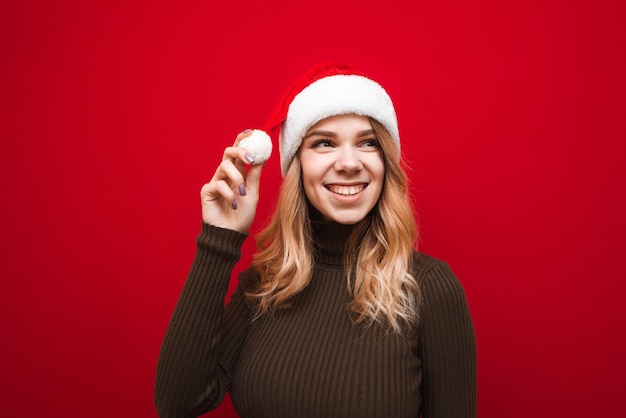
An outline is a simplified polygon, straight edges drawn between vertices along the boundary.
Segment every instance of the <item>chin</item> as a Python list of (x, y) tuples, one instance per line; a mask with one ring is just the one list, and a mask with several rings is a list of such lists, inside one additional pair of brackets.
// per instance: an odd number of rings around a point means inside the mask
[(344, 215), (330, 216), (329, 218), (333, 221), (340, 224), (347, 225), (352, 225), (356, 224), (360, 222), (365, 218), (366, 214), (360, 215), (362, 214), (356, 214), (352, 215)]

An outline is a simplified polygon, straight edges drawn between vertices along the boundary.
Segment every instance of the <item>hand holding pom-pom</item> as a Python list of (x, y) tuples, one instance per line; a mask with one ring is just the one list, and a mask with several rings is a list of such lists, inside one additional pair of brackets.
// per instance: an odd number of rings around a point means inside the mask
[(238, 146), (246, 149), (254, 159), (253, 164), (260, 164), (266, 161), (270, 157), (272, 150), (272, 142), (270, 136), (262, 130), (254, 129), (251, 135), (241, 140)]

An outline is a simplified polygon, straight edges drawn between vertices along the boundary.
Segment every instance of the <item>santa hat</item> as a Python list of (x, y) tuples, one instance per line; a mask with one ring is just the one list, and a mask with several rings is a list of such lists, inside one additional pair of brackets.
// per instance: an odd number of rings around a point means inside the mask
[(314, 124), (326, 118), (337, 115), (354, 114), (371, 117), (384, 126), (399, 147), (400, 143), (396, 114), (391, 99), (382, 86), (349, 66), (332, 62), (327, 62), (315, 66), (290, 86), (269, 117), (265, 130), (271, 134), (280, 127), (279, 144), (282, 176), (284, 176), (306, 133)]

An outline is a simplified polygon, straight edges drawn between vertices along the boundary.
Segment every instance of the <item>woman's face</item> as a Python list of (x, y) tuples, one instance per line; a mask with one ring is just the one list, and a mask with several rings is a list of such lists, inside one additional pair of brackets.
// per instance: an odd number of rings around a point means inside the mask
[(355, 115), (339, 115), (322, 120), (309, 129), (303, 140), (299, 153), (305, 194), (312, 205), (327, 219), (343, 224), (354, 224), (362, 220), (374, 207), (381, 195), (385, 173), (385, 166), (378, 140), (367, 117)]

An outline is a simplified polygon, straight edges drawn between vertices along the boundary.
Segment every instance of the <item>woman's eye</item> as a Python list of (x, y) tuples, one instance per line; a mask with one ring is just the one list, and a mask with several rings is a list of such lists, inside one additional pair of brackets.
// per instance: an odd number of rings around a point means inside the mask
[(330, 140), (321, 139), (323, 140), (318, 140), (314, 142), (313, 141), (312, 148), (320, 147), (321, 148), (325, 147), (329, 147), (332, 145)]
[(373, 138), (370, 139), (363, 141), (361, 145), (365, 147), (372, 147), (379, 148), (380, 146), (380, 145), (377, 139)]

